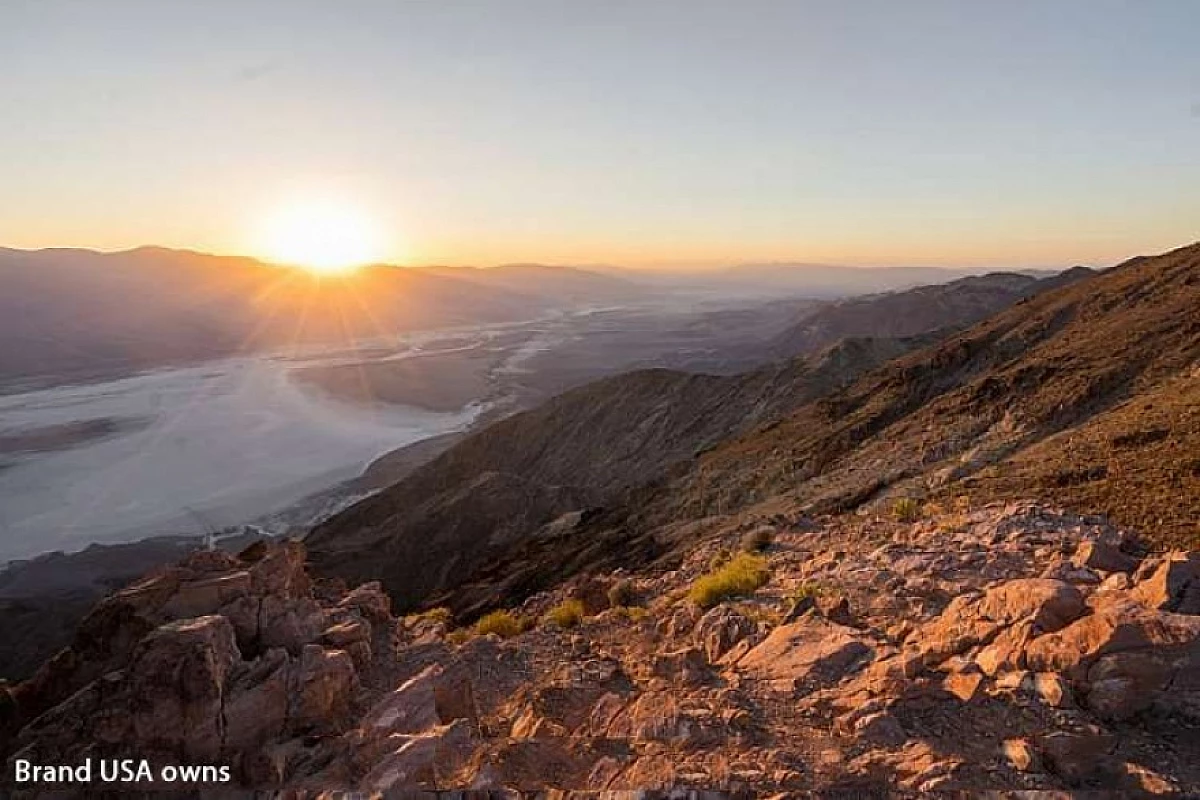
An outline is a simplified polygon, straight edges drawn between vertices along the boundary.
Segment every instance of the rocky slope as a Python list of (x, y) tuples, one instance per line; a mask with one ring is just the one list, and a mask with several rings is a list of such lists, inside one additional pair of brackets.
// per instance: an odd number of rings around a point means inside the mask
[[(28, 682), (0, 694), (6, 756), (41, 763), (78, 763), (84, 756), (151, 758), (154, 762), (229, 765), (232, 786), (286, 789), (291, 798), (335, 790), (391, 792), (453, 788), (496, 791), (713, 790), (733, 793), (830, 792), (916, 796), (936, 791), (1103, 789), (1134, 793), (1200, 793), (1200, 552), (1148, 556), (1136, 534), (1102, 520), (1024, 503), (953, 509), (912, 523), (872, 516), (779, 518), (765, 528), (742, 517), (698, 522), (696, 540), (675, 569), (599, 574), (569, 581), (514, 608), (510, 637), (453, 630), (437, 615), (395, 619), (377, 584), (348, 590), (309, 579), (300, 544), (257, 546), (237, 557), (207, 552), (121, 591), (94, 609), (69, 647)], [(764, 584), (701, 609), (688, 593), (698, 578), (746, 544), (748, 531), (765, 567)], [(88, 787), (66, 786), (61, 796), (90, 796)], [(554, 613), (572, 599), (577, 617)]]
[(736, 376), (699, 375), (665, 370), (647, 370), (609, 378), (562, 394), (533, 410), (510, 417), (466, 438), (392, 487), (361, 502), (316, 528), (306, 540), (313, 560), (321, 571), (355, 581), (379, 579), (397, 603), (408, 608), (434, 593), (448, 590), (542, 527), (559, 520), (558, 530), (573, 527), (580, 518), (560, 519), (568, 512), (593, 512), (629, 489), (660, 478), (668, 469), (740, 431), (771, 422), (810, 399), (826, 393), (867, 370), (929, 340), (848, 340), (812, 359), (794, 361)]
[(729, 510), (761, 502), (838, 509), (905, 496), (951, 496), (964, 492), (991, 498), (1036, 493), (1137, 526), (1159, 544), (1200, 545), (1200, 482), (1193, 462), (1200, 445), (1194, 399), (1200, 371), (1200, 243), (1158, 256), (1135, 259), (1097, 276), (1028, 299), (961, 334), (887, 364), (846, 389), (801, 408), (770, 431), (755, 432), (728, 443), (697, 460), (689, 474), (659, 494), (664, 518), (673, 518), (701, 494)]

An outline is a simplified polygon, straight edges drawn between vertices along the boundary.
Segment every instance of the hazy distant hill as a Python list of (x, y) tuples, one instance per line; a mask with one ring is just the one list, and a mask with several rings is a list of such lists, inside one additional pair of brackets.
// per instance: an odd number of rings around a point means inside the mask
[[(594, 270), (617, 276), (636, 275), (636, 280), (642, 284), (730, 294), (739, 296), (802, 297), (830, 299), (905, 290), (920, 286), (941, 284), (972, 276), (982, 276), (987, 270), (980, 269), (925, 267), (858, 267), (805, 263), (766, 263), (762, 264), (746, 264), (714, 270), (653, 270), (633, 271), (615, 267), (593, 267)], [(1001, 274), (1015, 274), (1035, 278), (1045, 278), (1057, 273), (1053, 270), (1017, 270)]]
[(1091, 274), (1091, 270), (1079, 267), (1047, 277), (1011, 272), (999, 272), (961, 278), (944, 284), (927, 285), (881, 295), (873, 294), (833, 302), (805, 315), (797, 324), (776, 338), (772, 345), (775, 356), (786, 357), (814, 351), (849, 336), (904, 337), (934, 330), (964, 327), (979, 321), (1024, 297), (1078, 280)]
[(610, 302), (635, 295), (636, 286), (615, 278), (558, 267), (514, 267), (495, 270), (374, 267), (361, 270), (350, 280), (326, 279), (245, 258), (217, 256), (158, 248), (142, 248), (120, 253), (104, 254), (83, 250), (0, 251), (0, 384), (20, 379), (54, 380), (97, 376), (228, 355), (243, 350), (320, 342), (339, 342), (405, 331), (522, 320), (565, 306)]
[(597, 303), (627, 301), (635, 294), (645, 290), (633, 281), (577, 268), (534, 264), (508, 264), (487, 268), (463, 267), (421, 267), (421, 272), (533, 296), (555, 303)]

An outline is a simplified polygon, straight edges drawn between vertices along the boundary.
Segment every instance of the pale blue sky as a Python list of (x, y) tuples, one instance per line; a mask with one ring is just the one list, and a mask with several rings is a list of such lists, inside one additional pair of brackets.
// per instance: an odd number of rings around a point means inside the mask
[(785, 259), (864, 264), (1022, 264), (1103, 263), (1200, 239), (1200, 0), (1043, 0), (1039, 2), (775, 2), (698, 0), (421, 2), (5, 0), (0, 5), (0, 245), (118, 248), (147, 243), (254, 254), (264, 217), (294, 197), (321, 196), (350, 204), (385, 229), (389, 259), (419, 262), (490, 263), (515, 260), (681, 264)]

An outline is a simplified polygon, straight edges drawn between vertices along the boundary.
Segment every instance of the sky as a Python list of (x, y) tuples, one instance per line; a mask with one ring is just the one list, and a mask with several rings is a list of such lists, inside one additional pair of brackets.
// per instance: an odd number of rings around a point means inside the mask
[(110, 250), (148, 244), (264, 256), (264, 229), (278, 209), (314, 200), (371, 223), (384, 260), (400, 263), (489, 264), (516, 261), (671, 266), (777, 261), (878, 265), (1041, 266), (1109, 263), (1200, 239), (1200, 3), (1195, 0), (1016, 0), (1002, 3), (871, 0), (437, 0), (254, 1), (2, 0), (0, 15), (0, 247), (74, 246)]

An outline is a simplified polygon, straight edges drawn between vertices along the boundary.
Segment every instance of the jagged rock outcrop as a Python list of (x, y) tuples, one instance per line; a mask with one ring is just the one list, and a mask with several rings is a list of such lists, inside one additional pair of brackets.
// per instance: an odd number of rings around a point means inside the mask
[(303, 737), (327, 736), (343, 732), (359, 704), (362, 684), (381, 657), (390, 659), (392, 626), (387, 597), (375, 586), (361, 587), (336, 605), (316, 592), (306, 572), (303, 545), (287, 543), (248, 550), (243, 559), (220, 552), (200, 552), (105, 599), (82, 623), (71, 646), (56, 655), (32, 679), (14, 688), (3, 721), (9, 754), (37, 763), (75, 763), (84, 757), (147, 758), (164, 763), (228, 764), (239, 779), (253, 782), (263, 776), (258, 749)]

